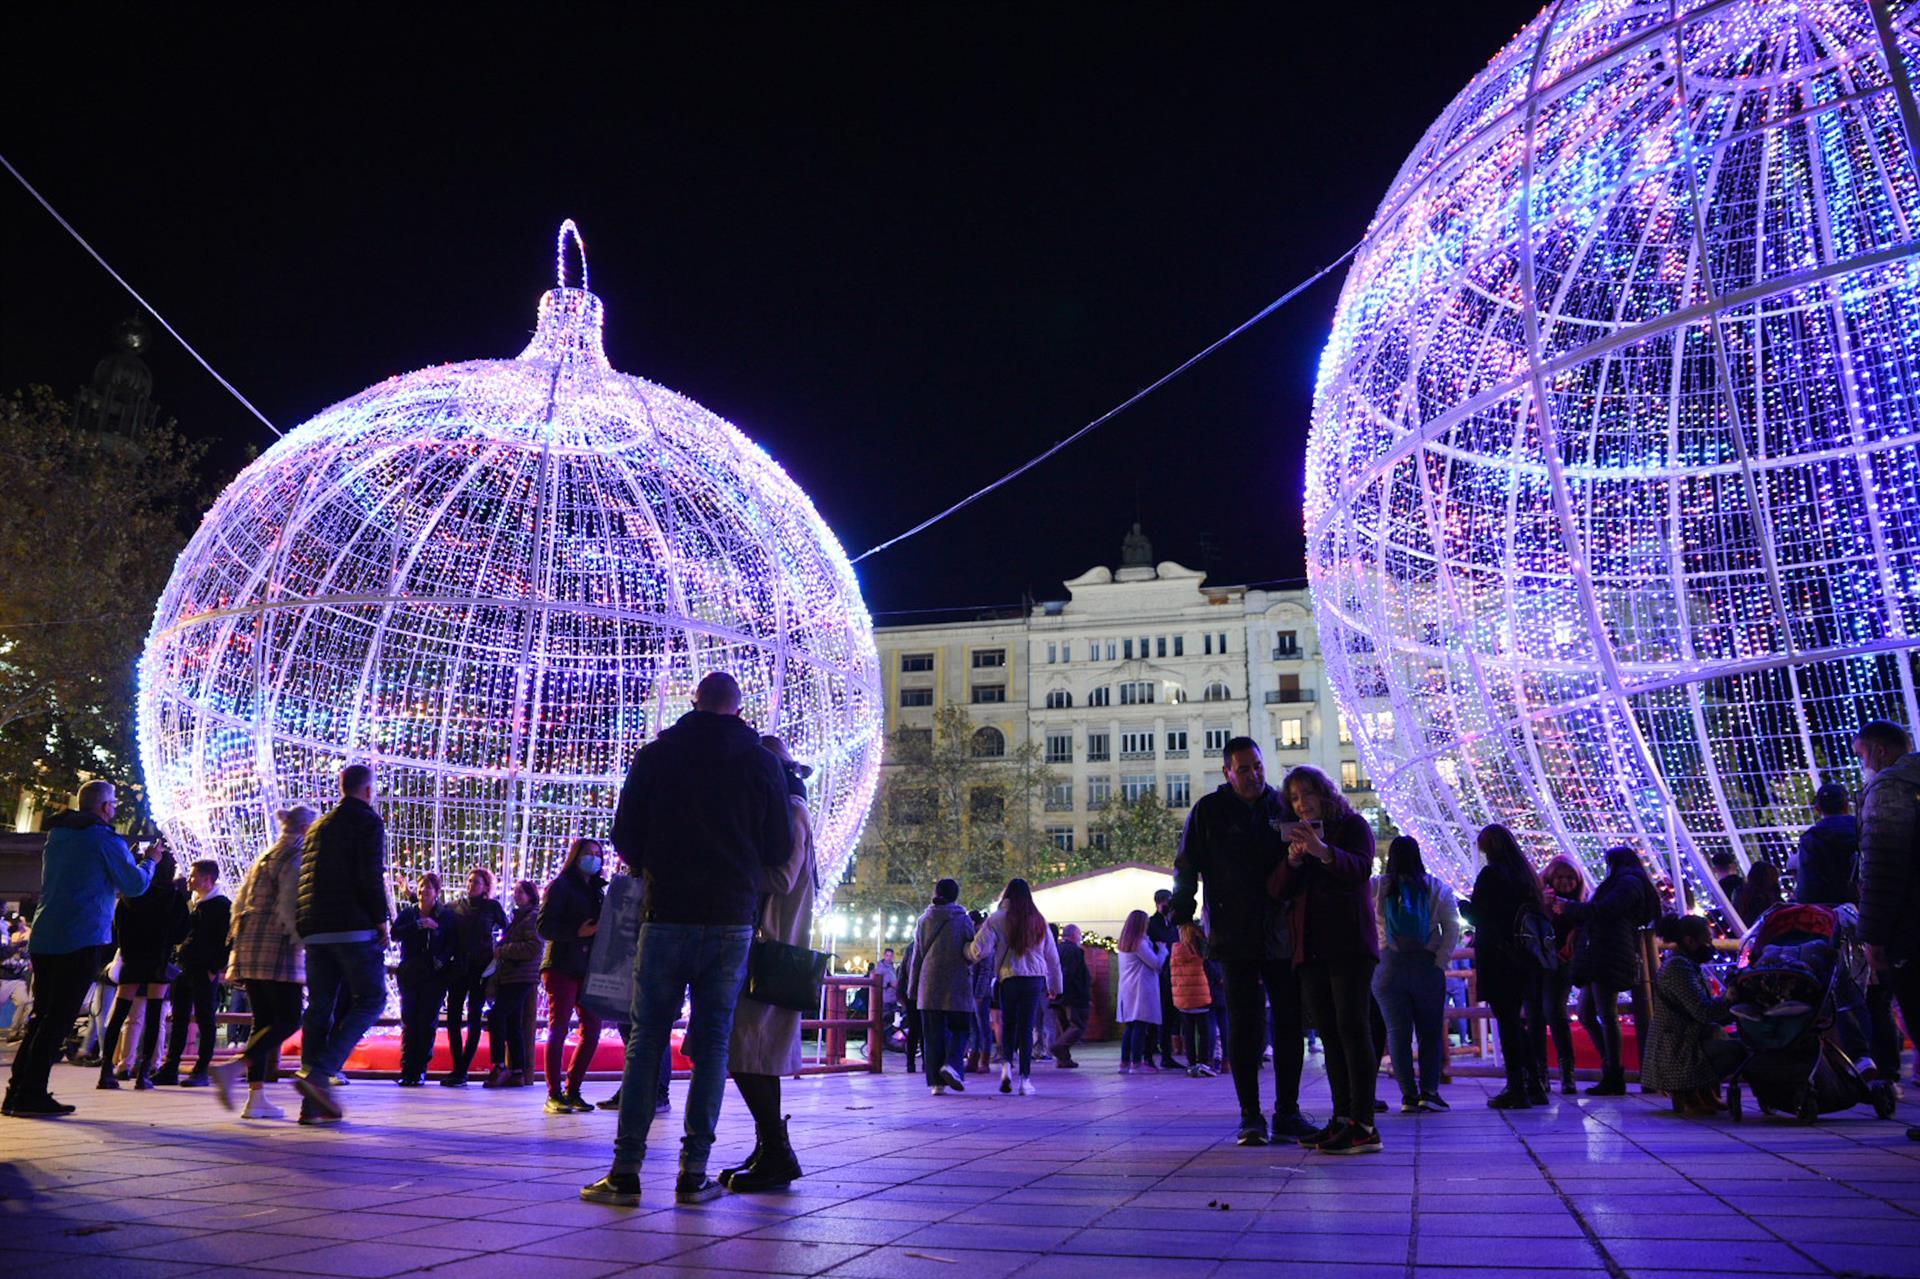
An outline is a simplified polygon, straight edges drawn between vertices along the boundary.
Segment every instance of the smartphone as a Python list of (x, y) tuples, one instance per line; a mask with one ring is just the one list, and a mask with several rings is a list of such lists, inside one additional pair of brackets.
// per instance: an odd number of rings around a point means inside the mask
[(1318, 823), (1301, 820), (1281, 821), (1277, 827), (1278, 832), (1284, 840), (1291, 842), (1298, 838), (1302, 829), (1311, 828), (1318, 829)]

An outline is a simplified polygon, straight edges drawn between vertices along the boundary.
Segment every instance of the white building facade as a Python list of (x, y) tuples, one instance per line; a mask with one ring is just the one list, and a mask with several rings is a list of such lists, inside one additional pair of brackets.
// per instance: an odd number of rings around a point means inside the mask
[(1137, 526), (1124, 543), (1120, 568), (1096, 567), (1065, 583), (1068, 598), (1036, 604), (1027, 615), (876, 629), (886, 689), (888, 730), (931, 728), (936, 705), (961, 704), (975, 721), (979, 754), (1033, 741), (1058, 779), (1042, 799), (1047, 834), (1061, 849), (1084, 849), (1097, 842), (1098, 814), (1112, 800), (1152, 793), (1178, 812), (1221, 781), (1222, 749), (1229, 738), (1246, 734), (1260, 743), (1274, 785), (1289, 767), (1312, 763), (1341, 785), (1354, 805), (1378, 825), (1383, 819), (1325, 679), (1308, 591), (1207, 585), (1204, 574), (1171, 561), (1155, 562)]

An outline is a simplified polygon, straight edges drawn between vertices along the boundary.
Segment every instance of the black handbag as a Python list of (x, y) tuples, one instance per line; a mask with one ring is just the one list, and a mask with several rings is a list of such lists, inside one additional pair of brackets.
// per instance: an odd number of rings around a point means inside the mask
[(757, 929), (749, 950), (746, 985), (742, 996), (772, 1006), (807, 1014), (818, 1013), (822, 984), (830, 958), (829, 954), (767, 938)]

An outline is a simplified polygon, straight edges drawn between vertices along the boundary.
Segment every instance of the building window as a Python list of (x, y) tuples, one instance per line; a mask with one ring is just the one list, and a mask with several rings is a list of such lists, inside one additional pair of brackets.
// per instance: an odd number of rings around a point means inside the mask
[(1337, 735), (1339, 743), (1343, 745), (1351, 745), (1353, 741), (1352, 733), (1349, 725), (1344, 716), (1337, 713)]
[(979, 685), (972, 687), (970, 700), (974, 704), (991, 704), (1004, 703), (1006, 699), (1006, 690), (1004, 685)]
[(1172, 704), (1184, 704), (1187, 700), (1183, 686), (1169, 682), (1167, 686), (1167, 700)]
[(1100, 686), (1090, 691), (1087, 705), (1091, 708), (1098, 708), (1110, 706), (1110, 689), (1106, 686)]
[(1046, 709), (1066, 709), (1072, 707), (1073, 702), (1071, 692), (1064, 690), (1054, 690), (1047, 693), (1045, 701)]
[(1209, 682), (1203, 691), (1203, 701), (1211, 702), (1231, 700), (1231, 692), (1229, 687), (1225, 682), (1219, 681)]
[(1121, 733), (1121, 755), (1122, 759), (1133, 758), (1151, 758), (1154, 751), (1154, 733), (1150, 731), (1136, 731)]
[(1227, 728), (1210, 728), (1205, 730), (1204, 742), (1206, 752), (1210, 755), (1218, 755), (1224, 752), (1226, 744), (1231, 737), (1231, 730)]
[(931, 797), (927, 792), (919, 790), (888, 788), (887, 799), (889, 820), (895, 825), (912, 826), (924, 824), (933, 808)]
[(1291, 631), (1276, 632), (1275, 639), (1274, 659), (1281, 660), (1300, 657), (1297, 632)]
[(1129, 681), (1119, 684), (1121, 705), (1151, 704), (1155, 700), (1154, 696), (1155, 684), (1151, 681)]
[(1279, 745), (1286, 749), (1297, 749), (1305, 746), (1304, 725), (1301, 720), (1282, 720), (1279, 726)]
[(1074, 849), (1074, 828), (1070, 826), (1048, 826), (1044, 829), (1051, 844), (1058, 852), (1071, 853)]
[(1222, 656), (1228, 653), (1227, 633), (1218, 633), (1218, 651)]
[(969, 809), (972, 820), (993, 823), (1003, 821), (1005, 812), (1005, 796), (998, 787), (978, 787), (969, 792)]
[(1184, 757), (1187, 753), (1189, 745), (1189, 736), (1187, 730), (1169, 730), (1166, 735), (1166, 752), (1169, 757)]
[(934, 705), (934, 690), (930, 688), (904, 688), (900, 688), (900, 706), (905, 707), (928, 707)]
[(1173, 648), (1173, 656), (1178, 657), (1184, 656), (1184, 636), (1175, 635), (1172, 640)]
[(1167, 778), (1167, 804), (1174, 808), (1185, 808), (1191, 806), (1191, 782), (1189, 776), (1181, 775)]
[(896, 730), (894, 737), (897, 757), (909, 760), (925, 760), (930, 756), (932, 745), (932, 729), (906, 729)]
[(1150, 775), (1123, 775), (1121, 779), (1121, 794), (1128, 803), (1137, 802), (1156, 793), (1156, 777)]
[(974, 758), (1000, 758), (1005, 755), (1006, 747), (1005, 737), (997, 728), (986, 726), (976, 731), (971, 740), (970, 750)]
[(972, 652), (971, 662), (973, 669), (1000, 668), (1006, 666), (1006, 649), (982, 649)]
[(1072, 759), (1072, 734), (1049, 734), (1045, 740), (1045, 759), (1047, 763), (1070, 763)]
[(1057, 781), (1048, 785), (1045, 797), (1045, 807), (1048, 812), (1073, 811), (1073, 785), (1071, 781)]
[(934, 655), (930, 653), (907, 653), (900, 656), (900, 670), (905, 673), (931, 672), (935, 669)]
[(1125, 660), (1132, 660), (1134, 656), (1134, 641), (1130, 638), (1123, 640), (1123, 656)]
[(1054, 642), (1049, 642), (1047, 646), (1047, 662), (1054, 665), (1058, 659), (1058, 645)]
[(1210, 633), (1203, 636), (1204, 655), (1213, 655), (1213, 635)]
[(1105, 660), (1111, 662), (1116, 660), (1116, 641), (1110, 639), (1105, 642)]
[(1112, 795), (1112, 785), (1110, 777), (1094, 777), (1088, 779), (1087, 805), (1090, 810), (1102, 809), (1110, 802)]
[(1089, 732), (1087, 736), (1087, 758), (1089, 762), (1103, 762), (1110, 759), (1110, 734), (1105, 732)]
[(1357, 761), (1343, 761), (1341, 765), (1341, 784), (1343, 789), (1351, 791), (1360, 788), (1360, 780)]
[(1105, 853), (1108, 849), (1109, 843), (1107, 833), (1100, 831), (1090, 831), (1088, 838), (1088, 847), (1096, 853)]
[(1167, 638), (1164, 636), (1156, 637), (1156, 657), (1163, 658), (1167, 657)]

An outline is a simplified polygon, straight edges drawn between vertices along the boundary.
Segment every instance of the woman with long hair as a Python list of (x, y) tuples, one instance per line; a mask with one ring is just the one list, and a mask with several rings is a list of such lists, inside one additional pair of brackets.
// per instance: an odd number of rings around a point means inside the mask
[(447, 1015), (451, 1068), (439, 1083), (450, 1088), (465, 1086), (480, 1043), (490, 970), (495, 966), (496, 937), (505, 930), (509, 921), (503, 908), (494, 897), (494, 876), (488, 868), (476, 866), (468, 873), (465, 896), (451, 907), (456, 940), (454, 961), (447, 968)]
[(1772, 862), (1759, 858), (1753, 862), (1748, 871), (1745, 883), (1734, 897), (1732, 904), (1746, 926), (1750, 929), (1761, 915), (1784, 900), (1779, 870)]
[(1642, 1089), (1670, 1093), (1674, 1110), (1689, 1117), (1709, 1117), (1720, 1111), (1719, 1084), (1745, 1056), (1739, 1045), (1728, 1040), (1723, 1029), (1731, 1014), (1726, 1001), (1713, 998), (1700, 967), (1715, 954), (1711, 929), (1704, 917), (1668, 914), (1655, 925), (1658, 937), (1671, 946), (1653, 986), (1654, 1011), (1642, 1059)]
[(1543, 1058), (1546, 1029), (1543, 1006), (1544, 970), (1515, 940), (1515, 927), (1524, 912), (1551, 918), (1541, 883), (1509, 828), (1495, 823), (1480, 830), (1476, 845), (1487, 863), (1477, 877), (1470, 900), (1462, 908), (1474, 928), (1474, 947), (1479, 993), (1492, 1008), (1500, 1039), (1508, 1087), (1488, 1100), (1490, 1108), (1520, 1109), (1547, 1104), (1548, 1096), (1537, 1069)]
[(252, 1017), (252, 1033), (239, 1057), (214, 1067), (210, 1072), (221, 1104), (231, 1110), (234, 1088), (244, 1070), (248, 1091), (242, 1119), (283, 1119), (286, 1113), (265, 1095), (265, 1085), (278, 1080), (281, 1045), (301, 1027), (306, 959), (295, 921), (304, 836), (318, 814), (308, 805), (296, 805), (276, 813), (280, 836), (251, 864), (233, 900), (227, 981), (244, 987)]
[[(548, 942), (541, 968), (549, 1006), (545, 1067), (548, 1097), (543, 1110), (550, 1115), (591, 1112), (595, 1108), (582, 1097), (580, 1089), (599, 1042), (602, 1019), (579, 1004), (581, 987), (590, 967), (592, 948), (605, 896), (604, 847), (598, 839), (582, 837), (574, 839), (561, 868), (547, 888), (537, 916), (537, 933)], [(563, 1073), (562, 1062), (568, 1029), (577, 1011), (581, 1037), (572, 1059)]]
[[(1570, 1003), (1572, 984), (1571, 968), (1579, 927), (1559, 913), (1562, 903), (1576, 903), (1585, 899), (1589, 886), (1585, 871), (1576, 859), (1562, 852), (1551, 858), (1541, 872), (1541, 879), (1555, 917), (1559, 964), (1543, 977), (1543, 1006), (1561, 1075), (1561, 1091), (1565, 1096), (1577, 1093), (1575, 1074), (1575, 1052), (1571, 1028)], [(1545, 1061), (1539, 1063), (1540, 1078), (1546, 1079)]]
[(1149, 917), (1143, 909), (1129, 913), (1117, 942), (1119, 957), (1118, 1019), (1123, 1023), (1121, 1072), (1158, 1073), (1151, 1056), (1154, 1034), (1161, 1021), (1158, 975), (1169, 959), (1168, 949), (1148, 936)]
[(930, 903), (916, 923), (908, 979), (922, 1022), (925, 1073), (932, 1095), (963, 1091), (968, 1034), (975, 1008), (971, 969), (965, 952), (975, 929), (967, 910), (958, 903), (959, 885), (953, 878), (943, 878), (937, 883)]
[(1301, 1144), (1328, 1154), (1347, 1155), (1377, 1152), (1383, 1145), (1374, 1119), (1379, 1059), (1371, 1025), (1373, 978), (1379, 962), (1379, 943), (1369, 879), (1376, 859), (1372, 827), (1355, 812), (1329, 777), (1317, 768), (1302, 766), (1290, 770), (1279, 789), (1296, 820), (1287, 832), (1288, 852), (1269, 877), (1268, 893), (1282, 911), (1291, 903), (1294, 972), (1299, 974), (1304, 999), (1323, 1041), (1334, 1114), (1328, 1126), (1299, 1139)]
[(1621, 1032), (1617, 1011), (1619, 996), (1635, 987), (1640, 973), (1639, 929), (1650, 926), (1661, 916), (1661, 899), (1636, 850), (1624, 845), (1606, 850), (1607, 875), (1587, 902), (1557, 902), (1558, 919), (1582, 926), (1570, 970), (1571, 980), (1582, 988), (1579, 1006), (1580, 1020), (1603, 1058), (1602, 1080), (1586, 1090), (1591, 1095), (1624, 1095), (1626, 1091)]
[(113, 1063), (121, 1033), (137, 1001), (145, 1003), (139, 1046), (126, 1075), (138, 1091), (153, 1088), (152, 1076), (162, 1022), (161, 1009), (166, 999), (171, 979), (169, 970), (174, 947), (187, 936), (190, 920), (187, 898), (176, 878), (177, 864), (170, 846), (163, 841), (148, 888), (137, 898), (121, 897), (114, 910), (113, 928), (121, 964), (115, 999), (102, 1048), (102, 1062), (97, 1088), (118, 1089)]
[[(1372, 884), (1383, 960), (1375, 974), (1373, 992), (1385, 1020), (1394, 1076), (1401, 1090), (1403, 1113), (1450, 1110), (1438, 1090), (1446, 1058), (1445, 1008), (1446, 991), (1445, 968), (1459, 942), (1460, 925), (1455, 897), (1449, 885), (1426, 871), (1418, 841), (1403, 834), (1389, 843), (1385, 871)], [(1413, 1054), (1415, 1038), (1419, 1042), (1417, 1073)]]
[(1062, 976), (1058, 954), (1046, 922), (1033, 901), (1030, 885), (1023, 877), (1010, 879), (996, 910), (984, 922), (968, 946), (968, 957), (991, 964), (997, 981), (1001, 1011), (1002, 1094), (1013, 1092), (1016, 1062), (1019, 1094), (1025, 1096), (1034, 1092), (1030, 1080), (1035, 1021), (1046, 1000), (1058, 996), (1062, 989)]

